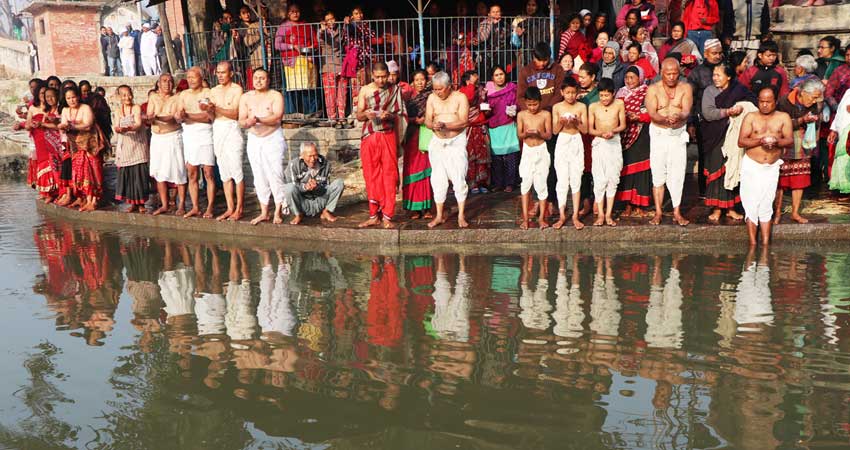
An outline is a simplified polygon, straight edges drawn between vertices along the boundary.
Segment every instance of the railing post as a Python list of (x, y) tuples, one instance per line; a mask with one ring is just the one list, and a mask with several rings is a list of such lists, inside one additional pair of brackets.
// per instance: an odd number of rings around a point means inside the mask
[(549, 9), (549, 25), (550, 43), (550, 47), (551, 55), (554, 60), (557, 56), (555, 52), (555, 18), (554, 14), (555, 0), (550, 0)]
[(188, 68), (194, 66), (193, 59), (194, 61), (193, 54), (194, 48), (190, 44), (191, 41), (189, 37), (190, 33), (184, 33), (183, 37), (184, 39), (184, 46), (185, 52), (184, 50), (186, 61), (186, 67)]
[(265, 22), (263, 18), (262, 9), (262, 3), (258, 0), (257, 3), (257, 12), (259, 24), (261, 54), (263, 65), (264, 70), (268, 71), (267, 53), (265, 43)]
[(424, 13), (423, 0), (417, 0), (417, 11), (418, 21), (420, 50), (420, 69), (424, 70), (426, 62), (425, 59), (425, 53), (424, 24), (423, 11)]

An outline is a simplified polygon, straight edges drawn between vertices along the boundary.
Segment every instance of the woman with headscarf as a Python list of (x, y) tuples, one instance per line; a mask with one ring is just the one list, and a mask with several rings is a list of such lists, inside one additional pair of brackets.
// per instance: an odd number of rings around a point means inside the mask
[(734, 190), (725, 189), (726, 158), (722, 152), (730, 117), (736, 117), (744, 111), (737, 103), (746, 101), (756, 104), (755, 96), (745, 87), (736, 80), (735, 67), (727, 63), (722, 63), (714, 67), (713, 76), (714, 85), (706, 88), (703, 94), (701, 108), (703, 120), (701, 124), (702, 129), (701, 136), (703, 149), (705, 149), (704, 174), (706, 178), (705, 204), (714, 208), (708, 219), (710, 223), (718, 223), (724, 209), (728, 217), (734, 220), (741, 220), (742, 216), (733, 209), (741, 202), (738, 186)]
[(574, 59), (581, 58), (582, 63), (589, 61), (591, 51), (590, 46), (584, 36), (580, 31), (582, 23), (581, 18), (577, 15), (573, 15), (567, 20), (568, 28), (561, 34), (559, 44), (558, 59), (566, 53), (569, 53)]
[(624, 86), (624, 79), (627, 66), (621, 62), (619, 57), (620, 51), (619, 45), (613, 41), (609, 41), (602, 50), (602, 55), (597, 64), (599, 68), (599, 79), (605, 78), (609, 78), (613, 80), (615, 88), (618, 90)]
[(404, 145), (402, 184), (402, 205), (404, 209), (412, 212), (411, 218), (415, 219), (424, 218), (433, 218), (430, 211), (433, 201), (433, 196), (430, 184), (430, 175), (431, 171), (426, 140), (422, 133), (423, 129), (430, 133), (428, 129), (424, 127), (424, 118), (427, 100), (432, 91), (431, 87), (427, 80), (427, 73), (422, 70), (417, 70), (413, 75), (412, 85), (414, 92), (412, 96), (406, 103), (409, 123), (407, 136)]
[(659, 50), (658, 55), (659, 60), (663, 61), (668, 54), (673, 53), (679, 53), (681, 56), (681, 65), (686, 68), (687, 72), (696, 65), (701, 63), (703, 58), (697, 44), (685, 36), (685, 26), (680, 20), (671, 24), (670, 38), (666, 40)]
[(645, 100), (648, 89), (646, 85), (642, 69), (636, 66), (631, 66), (626, 70), (625, 79), (625, 85), (617, 91), (616, 97), (624, 102), (628, 127), (622, 133), (623, 159), (623, 167), (620, 177), (620, 181), (615, 199), (627, 203), (623, 216), (644, 217), (644, 208), (650, 206), (652, 195), (652, 182), (649, 159), (650, 155), (649, 123), (650, 119), (645, 107)]

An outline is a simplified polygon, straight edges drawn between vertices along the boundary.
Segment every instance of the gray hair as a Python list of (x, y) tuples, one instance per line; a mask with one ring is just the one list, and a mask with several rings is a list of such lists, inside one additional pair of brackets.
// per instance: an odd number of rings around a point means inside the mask
[(300, 155), (304, 155), (307, 150), (312, 149), (318, 151), (317, 145), (313, 142), (306, 141), (308, 142), (302, 142), (300, 145)]
[(796, 58), (795, 64), (803, 69), (805, 73), (810, 74), (815, 72), (817, 68), (817, 62), (814, 56), (810, 55), (802, 55)]
[(825, 87), (821, 81), (817, 79), (810, 79), (803, 82), (800, 87), (800, 90), (809, 94), (824, 93)]
[(432, 79), (432, 85), (436, 86), (437, 85), (447, 87), (451, 85), (451, 79), (449, 75), (444, 71), (440, 71), (435, 74)]

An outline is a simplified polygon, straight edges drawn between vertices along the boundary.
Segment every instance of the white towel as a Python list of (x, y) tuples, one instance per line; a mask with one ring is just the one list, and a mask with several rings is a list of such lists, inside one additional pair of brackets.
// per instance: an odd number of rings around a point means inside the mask
[(730, 117), (725, 139), (722, 148), (722, 154), (728, 158), (725, 164), (726, 170), (724, 178), (724, 188), (728, 190), (732, 190), (737, 187), (740, 181), (740, 167), (741, 159), (744, 154), (744, 150), (738, 146), (738, 140), (743, 119), (748, 113), (758, 111), (757, 107), (750, 102), (739, 102), (734, 106), (740, 106), (744, 109), (741, 114), (735, 117)]

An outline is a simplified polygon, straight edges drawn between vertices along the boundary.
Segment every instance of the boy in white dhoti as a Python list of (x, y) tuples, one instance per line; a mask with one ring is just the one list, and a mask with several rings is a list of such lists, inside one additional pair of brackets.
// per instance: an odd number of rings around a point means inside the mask
[(620, 142), (620, 134), (626, 127), (625, 109), (623, 101), (614, 97), (614, 85), (612, 79), (604, 78), (598, 83), (599, 101), (590, 105), (588, 113), (589, 119), (589, 131), (591, 135), (595, 136), (592, 142), (592, 171), (595, 200), (597, 204), (598, 216), (593, 225), (598, 226), (605, 224), (612, 226), (617, 226), (612, 216), (615, 197), (623, 164), (622, 149)]
[(744, 117), (737, 145), (745, 150), (740, 169), (740, 194), (748, 230), (749, 242), (751, 248), (757, 244), (757, 232), (761, 229), (762, 241), (765, 246), (769, 244), (773, 207), (779, 176), (779, 171), (783, 161), (779, 159), (785, 148), (794, 144), (792, 120), (787, 113), (776, 111), (776, 95), (772, 86), (763, 86), (758, 93), (758, 112), (749, 113)]
[[(239, 101), (243, 92), (242, 87), (232, 81), (232, 68), (229, 62), (225, 61), (219, 63), (216, 68), (216, 74), (218, 85), (210, 90), (210, 103), (207, 110), (214, 119), (212, 126), (214, 151), (216, 160), (218, 164), (227, 206), (227, 211), (215, 219), (219, 221), (226, 220), (237, 221), (242, 217), (244, 193), (243, 168), (244, 140), (238, 122), (238, 112)], [(236, 195), (234, 200), (234, 186)]]
[(199, 203), (199, 167), (203, 165), (203, 172), (206, 183), (207, 207), (203, 215), (204, 218), (212, 218), (215, 193), (215, 183), (213, 170), (215, 159), (213, 147), (212, 120), (208, 110), (210, 90), (203, 87), (203, 80), (201, 70), (194, 66), (187, 71), (186, 78), (189, 88), (181, 92), (178, 97), (178, 108), (175, 114), (175, 120), (182, 124), (183, 134), (183, 146), (189, 184), (189, 193), (192, 203), (192, 209), (186, 213), (184, 217), (196, 216), (200, 214)]
[(177, 107), (177, 97), (173, 95), (173, 76), (166, 72), (159, 77), (157, 91), (149, 95), (145, 121), (151, 128), (152, 133), (150, 144), (150, 176), (156, 181), (157, 189), (161, 204), (159, 208), (152, 213), (158, 215), (169, 211), (168, 183), (177, 184), (177, 209), (176, 214), (183, 215), (187, 178), (182, 145), (181, 128), (173, 117)]
[(283, 164), (286, 145), (280, 125), (284, 109), (284, 100), (280, 92), (270, 90), (268, 72), (261, 67), (253, 71), (253, 85), (256, 89), (241, 96), (239, 107), (239, 125), (248, 129), (247, 152), (253, 175), (255, 189), (261, 208), (260, 215), (251, 221), (252, 226), (270, 219), (268, 205), (270, 198), (274, 197), (275, 205), (273, 223), (278, 224), (283, 222), (282, 214), (285, 207), (284, 194)]
[(561, 87), (561, 91), (564, 101), (557, 103), (553, 108), (553, 133), (558, 135), (555, 149), (554, 162), (557, 179), (556, 190), (559, 207), (560, 217), (553, 227), (558, 230), (566, 223), (566, 212), (567, 195), (571, 190), (573, 205), (572, 221), (576, 230), (584, 229), (584, 224), (579, 220), (578, 215), (580, 198), (581, 180), (584, 169), (584, 150), (582, 138), (582, 133), (587, 133), (587, 108), (583, 103), (577, 102), (578, 84), (574, 78), (566, 77)]
[(552, 125), (551, 112), (540, 109), (541, 101), (541, 92), (535, 85), (527, 89), (524, 96), (525, 109), (518, 114), (517, 119), (518, 138), (524, 143), (519, 168), (521, 180), (522, 208), (522, 221), (519, 228), (526, 230), (529, 226), (529, 214), (530, 192), (533, 185), (538, 197), (540, 213), (538, 223), (541, 230), (550, 227), (545, 218), (548, 195), (547, 182), (550, 165), (550, 158), (547, 147), (546, 142), (552, 136)]
[(662, 63), (661, 72), (662, 79), (649, 87), (645, 100), (648, 113), (652, 122), (649, 127), (650, 141), (650, 165), (653, 182), (653, 195), (655, 206), (655, 215), (649, 222), (654, 225), (660, 224), (662, 219), (662, 208), (665, 186), (669, 191), (674, 210), (674, 222), (683, 227), (690, 223), (681, 214), (680, 207), (687, 160), (687, 146), (689, 136), (685, 129), (693, 101), (691, 84), (680, 82), (680, 65), (676, 59), (667, 57)]

